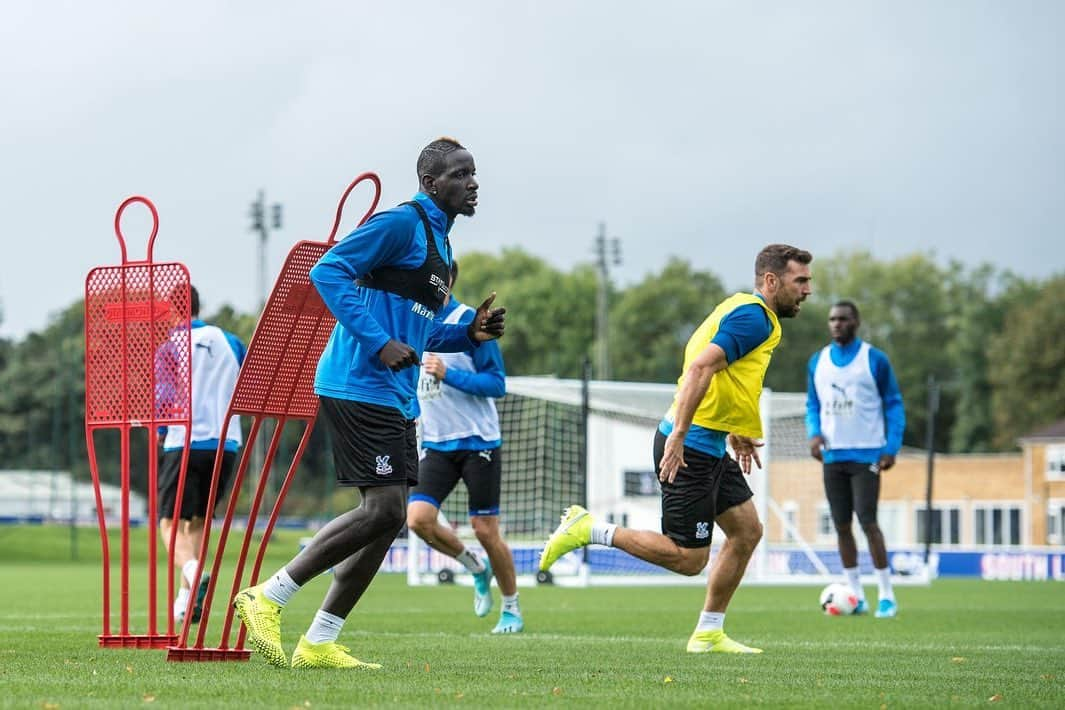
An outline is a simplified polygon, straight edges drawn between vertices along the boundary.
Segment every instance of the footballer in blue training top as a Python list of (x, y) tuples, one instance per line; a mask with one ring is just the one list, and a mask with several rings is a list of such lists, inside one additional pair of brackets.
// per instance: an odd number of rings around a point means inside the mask
[(359, 661), (336, 641), (346, 618), (372, 580), (395, 537), (404, 524), (408, 486), (417, 482), (418, 461), (415, 419), (418, 414), (417, 383), (421, 358), (426, 349), (444, 352), (466, 350), (503, 335), (505, 309), (492, 307), (495, 293), (482, 303), (468, 323), (445, 323), (434, 319), (447, 300), (452, 256), (449, 233), (457, 215), (473, 216), (479, 189), (473, 156), (454, 139), (442, 138), (429, 143), (419, 154), (417, 169), (420, 190), (411, 201), (375, 216), (326, 253), (311, 271), (311, 281), (338, 322), (319, 362), (315, 383), (321, 415), (330, 431), (338, 483), (360, 488), (361, 505), (326, 524), (297, 556), (262, 584), (239, 592), (234, 602), (252, 644), (272, 664), (285, 667), (291, 663), (280, 642), (280, 612), (292, 595), (311, 579), (332, 567), (331, 585), (306, 634), (299, 641), (291, 660), (292, 667), (381, 667)]

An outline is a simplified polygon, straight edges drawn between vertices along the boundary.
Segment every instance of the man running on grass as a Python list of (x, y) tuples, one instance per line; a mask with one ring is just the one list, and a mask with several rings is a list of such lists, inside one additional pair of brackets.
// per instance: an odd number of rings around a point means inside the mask
[[(488, 342), (462, 353), (426, 353), (419, 382), (420, 426), (423, 454), (419, 466), (419, 483), (411, 491), (407, 511), (407, 527), (437, 550), (458, 560), (474, 577), (474, 612), (481, 618), (492, 610), (491, 578), (495, 575), (504, 601), (494, 634), (522, 632), (524, 625), (518, 601), (515, 569), (511, 550), (501, 536), (499, 524), (502, 464), (501, 451), (502, 437), (494, 399), (506, 395), (504, 360), (497, 342)], [(439, 509), (460, 479), (466, 484), (469, 516), (474, 533), (488, 556), (483, 558), (469, 550), (452, 530), (438, 521)], [(465, 323), (473, 317), (473, 309), (451, 297), (438, 316), (448, 323)], [(458, 277), (458, 264), (453, 260), (451, 288)]]
[[(629, 529), (598, 521), (581, 506), (570, 506), (542, 552), (539, 569), (547, 571), (560, 556), (587, 544), (611, 545), (639, 558), (678, 573), (693, 576), (701, 573), (707, 565), (714, 523), (727, 535), (709, 576), (705, 604), (686, 648), (689, 653), (761, 653), (761, 650), (733, 641), (723, 632), (725, 613), (763, 531), (751, 498), (752, 493), (743, 475), (750, 473), (751, 463), (761, 466), (757, 448), (763, 446), (759, 399), (770, 359), (781, 338), (780, 318), (795, 317), (810, 291), (810, 252), (786, 245), (776, 244), (765, 247), (755, 259), (755, 292), (735, 294), (721, 302), (691, 336), (685, 350), (684, 369), (674, 401), (656, 433), (652, 452), (662, 489), (662, 533)], [(738, 462), (728, 457), (726, 442), (738, 456)]]
[(330, 430), (339, 485), (359, 487), (361, 505), (327, 523), (298, 555), (261, 584), (239, 592), (233, 602), (248, 631), (249, 642), (275, 666), (289, 665), (281, 643), (280, 622), (282, 608), (303, 585), (332, 567), (331, 585), (306, 634), (300, 639), (290, 664), (296, 668), (337, 667), (381, 668), (354, 658), (337, 640), (345, 620), (375, 576), (393, 540), (405, 522), (408, 486), (418, 482), (418, 462), (415, 420), (419, 412), (416, 392), (421, 356), (426, 349), (444, 352), (465, 350), (504, 334), (504, 309), (492, 309), (493, 293), (478, 309), (468, 324), (444, 324), (434, 319), (449, 294), (451, 251), (448, 234), (458, 214), (472, 216), (476, 210), (478, 186), (473, 156), (453, 139), (441, 138), (423, 148), (417, 163), (420, 190), (412, 201), (374, 216), (326, 253), (310, 272), (311, 280), (338, 322), (319, 362), (314, 388), (321, 400), (321, 414)]

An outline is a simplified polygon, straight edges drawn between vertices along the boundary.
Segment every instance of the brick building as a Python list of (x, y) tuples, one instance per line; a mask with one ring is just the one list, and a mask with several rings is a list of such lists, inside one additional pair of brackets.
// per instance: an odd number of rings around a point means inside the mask
[[(933, 542), (942, 547), (1061, 545), (1065, 539), (1065, 420), (1021, 438), (1022, 452), (998, 454), (935, 455), (932, 518)], [(820, 464), (805, 451), (797, 449), (780, 453), (771, 463), (770, 495), (805, 540), (814, 544), (834, 544), (835, 536), (823, 491)], [(927, 458), (925, 451), (903, 450), (894, 468), (883, 474), (879, 518), (889, 546), (909, 546), (923, 543), (926, 502)], [(767, 531), (770, 542), (788, 542), (789, 535), (776, 516), (770, 516)]]

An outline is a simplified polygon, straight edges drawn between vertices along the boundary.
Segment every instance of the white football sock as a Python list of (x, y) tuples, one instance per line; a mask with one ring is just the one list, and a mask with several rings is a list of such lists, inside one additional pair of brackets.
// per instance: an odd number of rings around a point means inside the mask
[(173, 611), (175, 618), (179, 617), (185, 612), (190, 594), (190, 590), (188, 588), (182, 587), (179, 591), (173, 603)]
[(860, 572), (860, 568), (856, 566), (852, 568), (843, 568), (849, 584), (852, 590), (860, 601), (865, 599), (864, 591), (861, 583)]
[(608, 546), (612, 546), (613, 538), (618, 525), (611, 523), (601, 523), (597, 522), (592, 525), (590, 536), (590, 543)]
[(263, 592), (265, 596), (279, 605), (284, 606), (299, 589), (301, 585), (296, 584), (292, 579), (285, 568), (283, 567), (266, 581), (263, 586)]
[(723, 630), (725, 616), (725, 612), (716, 612), (702, 611), (695, 632), (716, 631)]
[(198, 565), (198, 560), (194, 559), (189, 559), (182, 567), (182, 574), (184, 578), (191, 587), (195, 582), (195, 577)]
[(463, 550), (454, 558), (459, 562), (469, 571), (474, 574), (483, 572), (485, 569), (485, 565), (479, 556), (471, 552), (468, 548), (464, 547)]
[(318, 644), (336, 641), (343, 626), (345, 619), (326, 612), (320, 609), (316, 613), (311, 625), (305, 635), (308, 641), (314, 644)]
[(886, 599), (891, 601), (895, 601), (891, 579), (890, 567), (882, 569), (876, 569), (875, 571), (877, 578), (879, 590), (879, 599)]
[(513, 595), (502, 595), (503, 604), (502, 609), (503, 612), (507, 612), (517, 616), (521, 616), (518, 599), (518, 594), (517, 592)]

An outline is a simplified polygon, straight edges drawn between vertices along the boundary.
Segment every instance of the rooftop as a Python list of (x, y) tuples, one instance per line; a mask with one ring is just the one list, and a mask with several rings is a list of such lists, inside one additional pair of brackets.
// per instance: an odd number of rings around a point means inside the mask
[(1065, 419), (1062, 419), (1044, 428), (1028, 434), (1021, 438), (1021, 442), (1034, 440), (1065, 439)]

